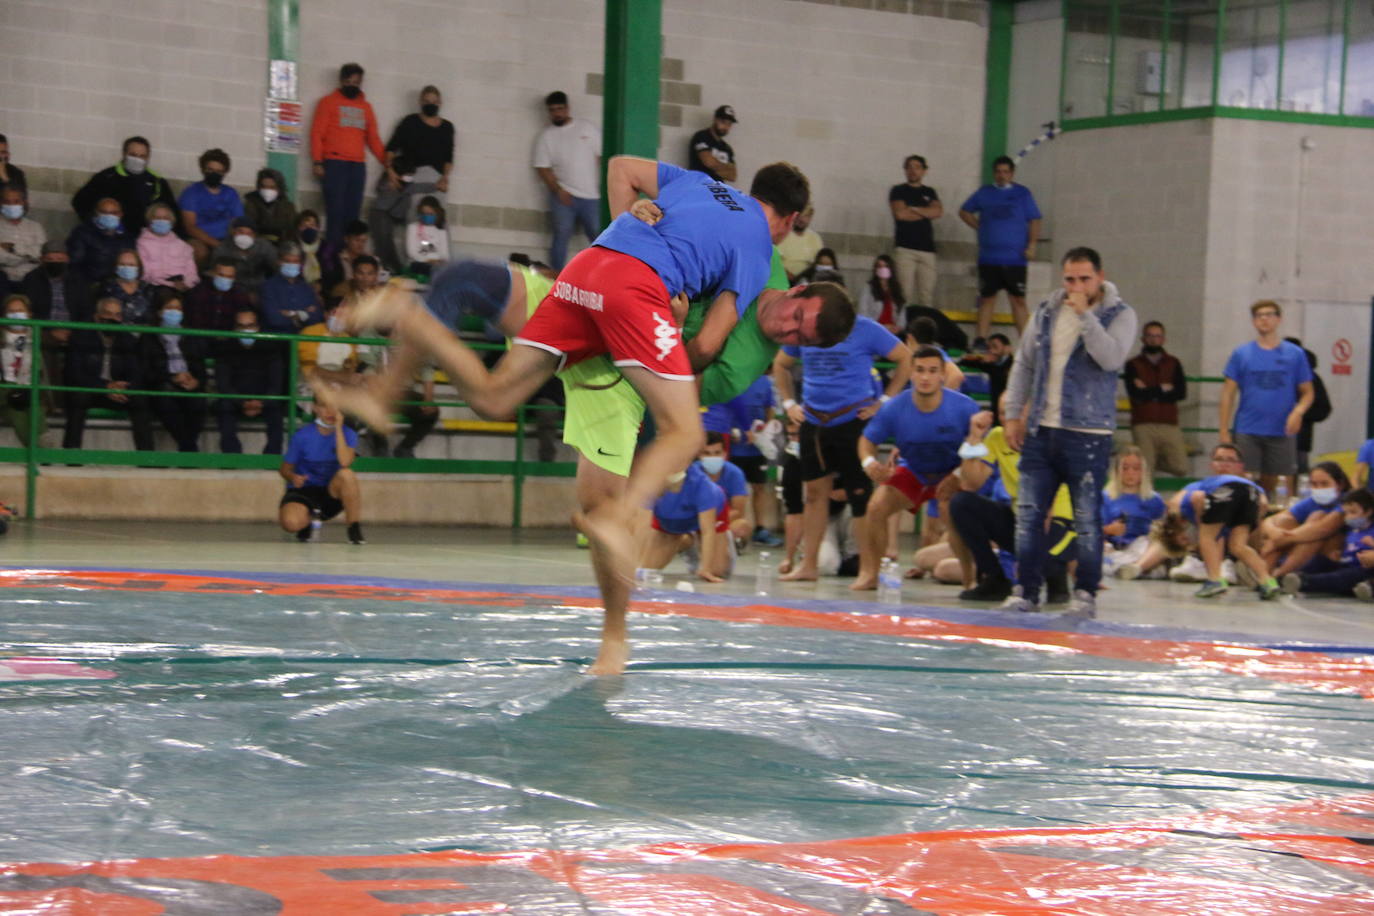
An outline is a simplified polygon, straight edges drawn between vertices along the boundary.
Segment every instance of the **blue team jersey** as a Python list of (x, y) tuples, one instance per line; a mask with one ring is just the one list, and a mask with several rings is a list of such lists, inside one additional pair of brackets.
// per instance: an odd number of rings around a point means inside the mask
[[(851, 421), (858, 409), (874, 399), (871, 379), (874, 360), (888, 355), (900, 343), (896, 337), (872, 319), (859, 315), (849, 336), (843, 341), (831, 347), (783, 346), (782, 351), (802, 361), (803, 380), (802, 400), (808, 422), (822, 426), (832, 426)], [(813, 413), (813, 409), (831, 415), (843, 408), (851, 408), (825, 422)]]
[(698, 463), (694, 462), (688, 468), (681, 489), (675, 493), (667, 489), (653, 505), (653, 514), (661, 530), (671, 534), (684, 534), (697, 531), (699, 527), (698, 513), (712, 509), (718, 512), (724, 508), (726, 500), (724, 491), (709, 479)]
[(1287, 510), (1299, 524), (1305, 523), (1314, 512), (1340, 511), (1339, 503), (1333, 503), (1327, 506), (1323, 506), (1317, 503), (1315, 499), (1309, 496), (1293, 504)]
[(654, 201), (663, 212), (663, 218), (653, 227), (624, 212), (595, 241), (596, 245), (632, 256), (648, 265), (658, 274), (670, 296), (684, 291), (689, 299), (731, 291), (737, 294), (737, 311), (741, 316), (766, 285), (769, 278), (773, 249), (768, 224), (760, 205), (748, 195), (701, 172), (690, 171), (663, 162), (658, 163), (658, 195)]
[(1109, 538), (1114, 546), (1124, 546), (1140, 537), (1148, 535), (1152, 522), (1165, 514), (1167, 508), (1162, 498), (1156, 494), (1147, 500), (1142, 500), (1138, 493), (1122, 493), (1117, 499), (1112, 499), (1104, 488), (1102, 495), (1101, 516), (1104, 525), (1120, 520), (1126, 521), (1126, 532), (1122, 535)]
[(979, 215), (978, 241), (979, 247), (978, 264), (1018, 266), (1026, 264), (1025, 250), (1029, 242), (1028, 222), (1043, 218), (1031, 193), (1025, 186), (1014, 183), (1005, 188), (987, 184), (973, 193), (962, 205), (962, 210)]
[[(334, 430), (323, 433), (317, 425), (313, 422), (293, 433), (282, 461), (292, 465), (296, 472), (306, 476), (306, 486), (327, 486), (341, 467), (337, 455)], [(344, 430), (345, 442), (352, 448), (356, 449), (358, 442), (357, 432), (345, 425)]]
[[(737, 496), (748, 496), (749, 488), (743, 472), (739, 467), (727, 461), (723, 466), (719, 477), (712, 480), (725, 494), (727, 498), (733, 498)], [(712, 479), (708, 473), (708, 479)]]
[(1205, 493), (1209, 494), (1225, 484), (1243, 484), (1261, 490), (1260, 486), (1253, 481), (1236, 475), (1222, 474), (1206, 478), (1186, 485), (1183, 490), (1183, 497), (1180, 504), (1181, 515), (1188, 521), (1193, 522), (1197, 521), (1192, 508), (1190, 498), (1191, 493), (1199, 490)]
[(1358, 553), (1365, 550), (1374, 549), (1374, 528), (1366, 528), (1357, 530), (1349, 530), (1346, 536), (1340, 560), (1342, 565), (1359, 565)]
[(1222, 375), (1236, 382), (1240, 390), (1240, 403), (1234, 422), (1234, 430), (1239, 433), (1262, 436), (1286, 436), (1285, 422), (1298, 400), (1297, 385), (1312, 381), (1311, 367), (1302, 349), (1285, 341), (1273, 349), (1266, 349), (1252, 341), (1235, 349), (1228, 360)]
[(222, 185), (218, 193), (213, 192), (202, 182), (196, 182), (186, 187), (178, 199), (178, 205), (184, 211), (194, 212), (196, 216), (196, 226), (214, 238), (222, 240), (228, 233), (232, 220), (244, 216), (244, 211), (241, 199), (237, 191), (230, 186)]
[(761, 455), (760, 451), (747, 440), (747, 433), (756, 421), (766, 420), (768, 409), (775, 406), (775, 397), (771, 376), (765, 375), (758, 379), (745, 391), (726, 404), (732, 412), (736, 427), (745, 435), (731, 447), (731, 455), (743, 457)]
[(921, 411), (910, 394), (899, 395), (883, 405), (864, 428), (864, 437), (876, 445), (892, 440), (900, 453), (899, 465), (905, 467), (924, 483), (932, 484), (960, 465), (958, 450), (968, 432), (970, 418), (980, 410), (979, 405), (966, 395), (946, 388), (938, 407), (928, 412)]

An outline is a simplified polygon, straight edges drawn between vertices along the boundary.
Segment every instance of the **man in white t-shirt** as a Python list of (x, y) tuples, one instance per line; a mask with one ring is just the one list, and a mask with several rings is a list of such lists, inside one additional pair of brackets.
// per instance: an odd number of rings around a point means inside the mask
[(566, 260), (567, 244), (577, 226), (581, 228), (589, 242), (601, 232), (600, 195), (600, 177), (601, 133), (599, 127), (585, 120), (575, 120), (571, 117), (566, 93), (557, 90), (544, 98), (551, 124), (540, 133), (535, 142), (532, 165), (548, 189), (554, 227), (548, 261), (556, 271), (562, 269)]

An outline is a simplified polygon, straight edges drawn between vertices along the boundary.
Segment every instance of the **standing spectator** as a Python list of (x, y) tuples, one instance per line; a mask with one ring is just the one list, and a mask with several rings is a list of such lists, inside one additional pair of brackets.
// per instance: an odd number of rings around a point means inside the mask
[(318, 289), (322, 276), (322, 269), (319, 254), (322, 243), (318, 214), (314, 210), (305, 209), (298, 214), (296, 222), (296, 236), (300, 244), (302, 259), (302, 277), (310, 284)]
[(904, 161), (905, 183), (894, 185), (889, 191), (889, 204), (895, 223), (894, 258), (899, 286), (907, 293), (912, 303), (929, 307), (935, 307), (934, 290), (938, 272), (932, 221), (943, 216), (943, 207), (936, 190), (922, 183), (928, 167), (924, 156), (910, 155)]
[[(801, 476), (804, 483), (803, 562), (786, 575), (789, 579), (816, 580), (820, 541), (824, 535), (832, 488), (845, 490), (849, 500), (857, 539), (863, 544), (863, 520), (873, 485), (859, 460), (857, 447), (867, 421), (911, 380), (910, 351), (897, 337), (867, 317), (858, 317), (848, 338), (832, 347), (784, 346), (774, 360), (773, 377), (787, 417), (801, 424)], [(873, 390), (873, 360), (881, 358), (896, 363), (885, 393), (879, 397)], [(800, 358), (802, 366), (802, 405), (795, 400), (791, 369)]]
[(47, 241), (46, 233), (41, 224), (27, 216), (28, 206), (27, 193), (22, 185), (10, 184), (0, 191), (0, 267), (11, 282), (18, 283), (39, 263), (42, 246)]
[[(235, 345), (225, 349), (215, 360), (216, 388), (222, 395), (285, 395), (285, 370), (283, 348), (279, 343), (239, 337)], [(221, 452), (234, 454), (241, 453), (242, 447), (238, 434), (239, 417), (250, 419), (263, 417), (266, 428), (266, 443), (262, 454), (280, 454), (283, 448), (282, 427), (285, 401), (269, 399), (234, 399), (225, 398), (216, 403)], [(257, 313), (246, 308), (235, 315), (235, 331), (256, 332), (262, 330)]]
[(257, 172), (255, 189), (244, 196), (243, 201), (244, 215), (255, 228), (259, 236), (276, 246), (283, 242), (296, 240), (297, 211), (287, 194), (287, 187), (283, 174), (276, 169), (264, 168)]
[[(151, 413), (145, 396), (123, 394), (126, 389), (137, 389), (142, 385), (143, 373), (139, 364), (136, 334), (79, 330), (72, 331), (63, 384), (74, 387), (105, 389), (105, 393), (71, 392), (66, 393), (66, 422), (62, 447), (81, 449), (87, 412), (93, 406), (127, 411), (131, 420), (135, 449), (142, 451), (154, 450)], [(101, 299), (96, 306), (95, 323), (112, 326), (121, 324), (122, 304), (116, 299)]]
[[(1225, 367), (1219, 414), (1220, 443), (1237, 445), (1247, 472), (1259, 474), (1262, 487), (1272, 495), (1279, 477), (1295, 475), (1297, 468), (1297, 436), (1304, 417), (1315, 397), (1311, 368), (1302, 349), (1281, 339), (1278, 330), (1282, 315), (1281, 305), (1271, 300), (1260, 300), (1251, 305), (1252, 322), (1258, 339), (1234, 349)], [(1236, 410), (1237, 395), (1241, 403)]]
[[(8, 384), (28, 386), (32, 380), (33, 327), (15, 325), (4, 327), (3, 344), (0, 348), (0, 379)], [(5, 418), (14, 429), (22, 446), (29, 447), (31, 415), (36, 403), (33, 390), (11, 390), (3, 392), (1, 404)], [(33, 317), (31, 305), (27, 297), (21, 294), (11, 294), (5, 298), (3, 308), (6, 319), (28, 319)], [(38, 433), (40, 437), (47, 429), (46, 414), (40, 408), (38, 416)]]
[(1103, 537), (1101, 514), (1102, 491), (1106, 481), (1116, 419), (1116, 381), (1136, 333), (1136, 312), (1121, 299), (1114, 284), (1106, 281), (1099, 254), (1091, 248), (1075, 247), (1062, 260), (1062, 287), (1037, 308), (1030, 327), (1021, 339), (1008, 386), (1003, 428), (1010, 446), (1020, 451), (1020, 488), (1016, 510), (1017, 587), (1004, 606), (1018, 611), (1038, 611), (1042, 569), (1047, 550), (1045, 519), (1061, 483), (1070, 487), (1077, 543), (1076, 583), (1068, 613), (1088, 617), (1095, 616), (1095, 596), (1101, 580)]
[(369, 218), (378, 257), (389, 270), (398, 271), (403, 267), (395, 248), (395, 227), (408, 221), (411, 202), (417, 195), (446, 194), (449, 187), (449, 177), (454, 163), (455, 133), (454, 124), (438, 115), (443, 100), (438, 89), (432, 85), (423, 87), (419, 96), (420, 112), (407, 114), (396, 127), (385, 149), (391, 168), (400, 178), (400, 186), (393, 188), (387, 176), (379, 183)]
[[(191, 329), (232, 331), (235, 313), (252, 306), (249, 296), (237, 283), (237, 262), (227, 259), (219, 259), (212, 267), (209, 282), (200, 284), (189, 293), (185, 303), (185, 325)], [(226, 347), (222, 341), (216, 341), (213, 351), (217, 352)]]
[(711, 126), (695, 132), (689, 141), (688, 169), (704, 172), (719, 182), (731, 183), (737, 180), (737, 166), (733, 149), (724, 139), (737, 121), (733, 108), (726, 104), (715, 109)]
[[(140, 386), (150, 390), (177, 393), (206, 391), (207, 383), (206, 357), (209, 347), (206, 338), (150, 333), (142, 336), (139, 342), (139, 361), (144, 375)], [(152, 410), (176, 443), (179, 452), (198, 452), (200, 434), (204, 426), (208, 406), (205, 398), (168, 396), (152, 398)], [(180, 328), (183, 322), (183, 294), (173, 290), (166, 290), (159, 297), (153, 319), (163, 328)]]
[(136, 250), (127, 248), (117, 255), (113, 275), (105, 279), (98, 294), (100, 298), (114, 298), (122, 303), (122, 324), (140, 325), (147, 324), (153, 317), (155, 294), (155, 288), (144, 280), (142, 262)]
[(94, 174), (72, 198), (72, 207), (81, 221), (89, 221), (94, 215), (100, 201), (105, 198), (115, 198), (126, 217), (125, 224), (131, 236), (136, 237), (143, 227), (144, 215), (153, 203), (164, 203), (171, 207), (178, 219), (176, 198), (167, 181), (148, 168), (152, 149), (147, 140), (139, 135), (124, 140), (121, 162)]
[(27, 185), (25, 173), (18, 167), (11, 163), (8, 141), (6, 135), (0, 134), (0, 191), (12, 187), (27, 192)]
[(894, 334), (899, 332), (903, 318), (904, 293), (905, 289), (895, 274), (894, 258), (881, 253), (874, 260), (871, 276), (860, 292), (857, 314), (872, 318)]
[[(1314, 425), (1329, 418), (1332, 408), (1328, 392), (1321, 377), (1317, 372), (1318, 359), (1315, 353), (1303, 346), (1301, 339), (1287, 336), (1286, 341), (1302, 349), (1311, 370), (1314, 393), (1312, 406), (1304, 413), (1302, 424), (1297, 437), (1297, 471), (1301, 474), (1308, 473), (1313, 440)], [(1289, 493), (1296, 493), (1297, 489), (1290, 480)]]
[(1007, 381), (1013, 362), (1013, 350), (1010, 339), (1000, 332), (988, 335), (985, 352), (969, 352), (959, 362), (960, 367), (974, 369), (982, 372), (988, 377), (989, 391), (989, 401), (994, 414), (994, 426), (1001, 426), (1002, 419), (1000, 413), (1001, 397), (1007, 386)]
[(95, 284), (113, 273), (114, 262), (120, 251), (135, 247), (137, 240), (124, 229), (123, 211), (119, 202), (113, 198), (104, 198), (97, 203), (93, 220), (76, 225), (68, 236), (66, 245), (72, 267), (88, 284)]
[(362, 505), (359, 482), (351, 467), (356, 456), (357, 434), (345, 425), (338, 410), (317, 400), (314, 406), (315, 421), (293, 433), (278, 474), (287, 482), (287, 489), (280, 503), (278, 520), (281, 527), (303, 541), (310, 539), (312, 517), (324, 521), (334, 517), (341, 511), (345, 513), (350, 544), (361, 545), (366, 543), (360, 524)]
[(406, 232), (406, 252), (408, 263), (407, 272), (425, 277), (449, 260), (450, 244), (446, 226), (446, 213), (436, 197), (426, 196), (419, 203), (415, 221), (408, 224)]
[(997, 293), (1006, 290), (1017, 331), (1024, 329), (1027, 317), (1025, 295), (1028, 260), (1035, 258), (1042, 216), (1029, 189), (1013, 181), (1015, 165), (1008, 156), (1000, 156), (993, 163), (994, 183), (982, 187), (966, 200), (960, 210), (959, 217), (978, 233), (979, 308), (976, 334), (984, 339), (990, 331)]
[(278, 272), (265, 280), (259, 290), (262, 328), (270, 332), (296, 334), (304, 327), (321, 322), (323, 317), (318, 294), (312, 285), (305, 280), (303, 274), (303, 253), (297, 243), (286, 243), (280, 247)]
[(1187, 383), (1180, 360), (1165, 351), (1166, 333), (1164, 325), (1157, 321), (1149, 321), (1142, 328), (1142, 352), (1125, 365), (1124, 383), (1131, 406), (1131, 422), (1134, 444), (1139, 447), (1148, 467), (1165, 471), (1176, 476), (1187, 476), (1190, 472), (1187, 449), (1179, 422), (1177, 405), (1187, 397)]
[(214, 251), (214, 259), (217, 263), (221, 261), (233, 261), (237, 266), (237, 284), (251, 295), (255, 295), (265, 279), (277, 271), (277, 249), (272, 243), (258, 235), (254, 226), (245, 218), (238, 218), (231, 223), (230, 235), (224, 239)]
[(143, 279), (156, 286), (169, 287), (183, 292), (195, 286), (200, 280), (192, 246), (173, 233), (175, 214), (168, 204), (158, 203), (148, 208), (147, 224), (138, 237), (136, 244), (138, 253), (143, 265)]
[(594, 240), (601, 230), (600, 212), (601, 134), (597, 126), (585, 120), (575, 120), (571, 117), (566, 93), (555, 91), (546, 96), (545, 103), (551, 124), (541, 131), (535, 143), (532, 164), (548, 191), (553, 224), (549, 261), (555, 271), (561, 271), (566, 261), (567, 246), (575, 227), (580, 226), (589, 241)]
[(814, 215), (814, 206), (808, 205), (805, 211), (797, 216), (792, 229), (783, 241), (776, 245), (789, 281), (794, 283), (802, 273), (809, 267), (824, 244), (822, 237), (814, 230), (810, 228)]
[(356, 63), (347, 63), (340, 68), (338, 89), (318, 101), (312, 120), (310, 140), (314, 176), (320, 181), (326, 208), (326, 240), (336, 244), (342, 240), (343, 229), (357, 219), (361, 208), (366, 178), (365, 152), (368, 148), (385, 167), (387, 179), (394, 190), (400, 187), (399, 178), (389, 164), (378, 130), (376, 116), (362, 89), (364, 69)]
[(216, 148), (203, 152), (198, 161), (203, 177), (202, 181), (186, 186), (179, 199), (184, 229), (195, 251), (197, 263), (206, 264), (216, 247), (228, 235), (232, 221), (244, 215), (243, 203), (235, 189), (223, 183), (231, 167), (231, 160), (223, 150)]

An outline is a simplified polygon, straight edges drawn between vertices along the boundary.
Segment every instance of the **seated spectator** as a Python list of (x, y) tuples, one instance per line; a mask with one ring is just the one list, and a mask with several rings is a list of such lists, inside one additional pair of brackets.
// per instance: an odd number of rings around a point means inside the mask
[(705, 444), (698, 455), (697, 462), (708, 478), (725, 493), (729, 506), (730, 520), (728, 530), (734, 536), (737, 546), (747, 543), (754, 530), (747, 515), (750, 492), (743, 470), (726, 460), (726, 444), (728, 433), (707, 433)]
[(1162, 498), (1155, 493), (1149, 468), (1139, 446), (1122, 446), (1115, 458), (1103, 495), (1101, 507), (1104, 541), (1104, 570), (1110, 575), (1123, 565), (1140, 563), (1150, 545), (1150, 532), (1154, 521), (1165, 516), (1166, 507)]
[(123, 323), (135, 325), (147, 324), (151, 321), (156, 288), (143, 280), (143, 265), (140, 257), (135, 249), (130, 248), (122, 251), (116, 256), (113, 275), (104, 279), (100, 286), (98, 294), (100, 298), (116, 298), (123, 304)]
[(904, 292), (895, 274), (894, 262), (890, 256), (882, 254), (875, 258), (870, 279), (861, 290), (857, 308), (857, 313), (871, 318), (895, 334), (899, 333), (903, 319)]
[(41, 224), (27, 216), (28, 208), (27, 194), (23, 186), (10, 184), (0, 191), (0, 268), (12, 283), (19, 283), (39, 262), (43, 244), (47, 241), (46, 232)]
[[(148, 390), (174, 392), (205, 392), (208, 379), (205, 360), (209, 348), (207, 338), (165, 334), (143, 334), (139, 342), (139, 360), (144, 373), (142, 387)], [(199, 452), (199, 435), (203, 429), (207, 411), (207, 401), (203, 398), (177, 397), (153, 397), (151, 406), (154, 413), (175, 441), (179, 452)], [(177, 328), (183, 325), (183, 294), (173, 290), (166, 290), (159, 295), (154, 314), (155, 323), (164, 328)]]
[[(69, 269), (69, 257), (63, 242), (51, 239), (43, 247), (40, 264), (24, 278), (20, 288), (31, 304), (31, 316), (38, 319), (62, 321), (90, 321), (94, 315), (90, 295), (90, 285), (76, 271)], [(45, 382), (59, 384), (65, 376), (65, 359), (72, 331), (65, 329), (46, 329), (42, 335), (42, 364)], [(64, 396), (59, 393), (50, 393), (44, 400), (46, 404), (63, 401)]]
[(417, 208), (416, 219), (406, 226), (406, 251), (409, 264), (407, 272), (415, 276), (428, 277), (431, 272), (444, 264), (450, 258), (450, 245), (446, 225), (446, 214), (440, 202), (434, 196), (426, 196), (420, 200)]
[(307, 209), (300, 212), (296, 220), (296, 236), (301, 247), (302, 257), (302, 276), (305, 281), (315, 287), (318, 294), (321, 281), (322, 272), (319, 252), (322, 245), (319, 216), (315, 211)]
[(345, 425), (337, 409), (317, 401), (314, 406), (315, 422), (298, 429), (292, 436), (279, 471), (288, 486), (279, 506), (278, 525), (301, 541), (309, 541), (312, 531), (312, 519), (329, 520), (343, 510), (348, 526), (348, 539), (354, 545), (366, 544), (360, 525), (362, 503), (358, 479), (350, 467), (356, 456), (357, 434)]
[(0, 133), (0, 191), (12, 187), (27, 192), (27, 183), (25, 173), (18, 167), (12, 164), (10, 160), (10, 152), (7, 137)]
[[(135, 449), (148, 452), (154, 448), (150, 407), (145, 396), (123, 394), (124, 389), (139, 389), (144, 374), (139, 363), (137, 334), (87, 330), (71, 331), (63, 384), (74, 387), (104, 389), (106, 393), (70, 392), (66, 394), (66, 422), (62, 448), (78, 449), (82, 447), (86, 417), (91, 406), (127, 411), (132, 424)], [(96, 302), (95, 323), (113, 326), (122, 324), (123, 305), (117, 298), (106, 298)]]
[(265, 280), (259, 290), (262, 329), (270, 332), (296, 334), (304, 327), (324, 321), (317, 291), (303, 277), (303, 251), (298, 243), (286, 242), (279, 249), (277, 273)]
[(1374, 514), (1374, 494), (1362, 489), (1353, 489), (1344, 494), (1340, 502), (1343, 538), (1338, 560), (1319, 553), (1299, 571), (1283, 575), (1282, 588), (1286, 594), (1311, 593), (1326, 593), (1340, 595), (1354, 595), (1366, 601), (1374, 600), (1374, 588), (1370, 585), (1374, 576)]
[[(33, 329), (27, 326), (7, 326), (3, 333), (3, 346), (0, 350), (0, 380), (7, 384), (29, 386), (32, 382)], [(33, 390), (9, 389), (0, 394), (0, 408), (5, 418), (14, 429), (21, 444), (26, 447), (30, 444), (31, 418), (35, 396)], [(23, 294), (10, 294), (5, 298), (3, 306), (5, 317), (11, 319), (27, 319), (32, 317), (31, 303)], [(38, 410), (38, 433), (40, 437), (48, 428), (44, 411)]]
[(223, 150), (215, 148), (203, 152), (198, 161), (204, 180), (186, 186), (179, 199), (182, 215), (183, 228), (194, 248), (197, 264), (208, 264), (212, 253), (229, 233), (231, 221), (244, 215), (243, 205), (236, 189), (223, 183), (231, 167), (230, 157)]
[[(216, 388), (222, 395), (282, 395), (286, 393), (285, 378), (285, 360), (280, 343), (238, 337), (236, 344), (218, 355), (215, 362)], [(266, 425), (266, 444), (262, 454), (280, 454), (282, 450), (282, 425), (285, 402), (271, 399), (225, 399), (216, 402), (221, 452), (234, 454), (242, 453), (242, 446), (238, 436), (238, 422), (240, 417), (251, 419), (262, 417)], [(262, 330), (257, 313), (246, 308), (235, 315), (235, 329), (244, 332), (257, 332)]]
[[(252, 309), (252, 302), (249, 296), (237, 283), (237, 263), (230, 259), (217, 259), (213, 265), (208, 283), (202, 283), (189, 292), (185, 303), (186, 309), (185, 323), (187, 327), (205, 330), (233, 330), (234, 315), (245, 308)], [(227, 346), (221, 341), (213, 349), (217, 352)], [(228, 346), (238, 346), (229, 341)]]
[(357, 259), (366, 256), (375, 264), (379, 263), (371, 256), (370, 235), (367, 223), (356, 219), (345, 230), (343, 245), (340, 250), (325, 255), (321, 262), (323, 271), (322, 282), (322, 291), (324, 299), (341, 298), (347, 295), (350, 282), (353, 276), (353, 264)]
[(1343, 537), (1343, 516), (1339, 508), (1341, 499), (1351, 488), (1350, 480), (1337, 462), (1320, 462), (1310, 472), (1311, 491), (1309, 496), (1264, 519), (1259, 527), (1261, 556), (1280, 579), (1289, 573), (1301, 571), (1315, 558), (1322, 555), (1333, 557), (1340, 553)]
[(325, 306), (323, 322), (305, 327), (299, 332), (304, 336), (322, 339), (318, 341), (301, 341), (297, 344), (301, 386), (300, 390), (307, 390), (311, 380), (334, 384), (355, 384), (358, 380), (357, 370), (359, 359), (356, 345), (349, 343), (333, 343), (323, 339), (331, 337), (348, 337), (342, 305), (344, 301), (340, 300)]
[(986, 350), (967, 353), (959, 360), (959, 366), (979, 370), (987, 376), (989, 401), (994, 408), (995, 422), (1000, 422), (1000, 415), (998, 411), (1002, 394), (1005, 390), (1012, 363), (1014, 352), (1010, 339), (1004, 334), (999, 332), (988, 335), (986, 339)]
[(724, 492), (710, 480), (700, 464), (693, 462), (685, 471), (669, 476), (664, 492), (652, 507), (651, 531), (645, 532), (639, 559), (639, 568), (661, 570), (679, 553), (685, 553), (689, 572), (707, 582), (721, 582), (731, 573), (733, 566), (732, 540), (729, 535), (730, 508)]
[(276, 246), (283, 242), (296, 240), (297, 211), (286, 192), (286, 183), (282, 174), (275, 169), (264, 168), (257, 173), (255, 189), (243, 197), (244, 215), (256, 229), (259, 236)]
[(253, 225), (245, 218), (237, 218), (231, 222), (231, 234), (222, 241), (214, 252), (214, 262), (233, 261), (237, 267), (237, 285), (251, 295), (255, 295), (265, 279), (277, 272), (277, 256), (275, 246), (265, 238), (259, 237)]
[(834, 282), (844, 286), (843, 276), (839, 272), (837, 258), (834, 251), (829, 248), (821, 248), (817, 253), (814, 261), (797, 279), (797, 283), (807, 283), (823, 281)]
[(152, 149), (145, 138), (136, 136), (124, 140), (121, 161), (93, 175), (73, 197), (71, 203), (79, 219), (84, 222), (92, 220), (100, 200), (108, 197), (117, 200), (125, 217), (125, 226), (131, 238), (136, 238), (143, 228), (144, 215), (152, 204), (161, 202), (172, 207), (175, 215), (179, 218), (175, 197), (167, 181), (148, 168)]
[(97, 202), (93, 218), (76, 226), (68, 236), (66, 246), (72, 268), (87, 284), (92, 285), (113, 274), (115, 260), (120, 251), (135, 247), (137, 240), (124, 229), (122, 207), (117, 199), (106, 197)]
[(147, 209), (147, 224), (138, 237), (136, 247), (144, 266), (143, 280), (156, 286), (168, 287), (184, 292), (197, 285), (200, 279), (192, 246), (175, 234), (175, 211), (168, 204), (156, 203)]

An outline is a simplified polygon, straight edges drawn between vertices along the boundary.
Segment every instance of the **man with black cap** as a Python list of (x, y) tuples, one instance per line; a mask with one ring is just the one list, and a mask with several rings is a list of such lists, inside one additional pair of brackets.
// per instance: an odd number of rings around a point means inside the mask
[(689, 169), (705, 172), (718, 181), (729, 183), (737, 180), (737, 168), (733, 149), (724, 139), (737, 119), (732, 106), (722, 105), (715, 110), (712, 125), (695, 133), (689, 143)]

